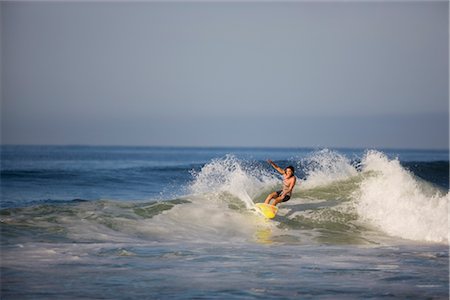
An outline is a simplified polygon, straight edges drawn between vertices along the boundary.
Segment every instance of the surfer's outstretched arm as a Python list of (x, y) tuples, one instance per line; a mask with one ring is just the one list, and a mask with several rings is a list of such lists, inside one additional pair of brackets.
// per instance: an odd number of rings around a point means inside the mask
[(286, 172), (282, 169), (271, 160), (270, 159), (266, 161), (281, 174), (284, 175), (285, 173)]

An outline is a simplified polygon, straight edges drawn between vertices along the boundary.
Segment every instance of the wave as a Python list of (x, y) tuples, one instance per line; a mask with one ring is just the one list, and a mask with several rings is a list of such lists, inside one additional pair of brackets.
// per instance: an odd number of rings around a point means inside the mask
[[(295, 228), (302, 228), (306, 227), (331, 229), (340, 227), (345, 228), (349, 226), (356, 228), (366, 227), (377, 229), (391, 236), (420, 241), (448, 243), (448, 206), (449, 198), (448, 191), (422, 179), (400, 164), (398, 159), (390, 159), (380, 151), (367, 151), (361, 159), (350, 159), (335, 151), (324, 149), (294, 163), (305, 175), (294, 191), (293, 199), (283, 206), (288, 210), (286, 223)], [(249, 209), (253, 202), (262, 202), (267, 194), (278, 187), (281, 179), (259, 162), (243, 162), (232, 156), (227, 156), (222, 159), (217, 159), (206, 165), (195, 176), (192, 191), (202, 194), (226, 192), (243, 201)], [(307, 209), (308, 204), (317, 202), (322, 200), (321, 205)], [(429, 165), (436, 167), (436, 163), (429, 163)]]
[(6, 209), (0, 210), (3, 233), (12, 237), (27, 233), (42, 239), (52, 239), (56, 236), (78, 241), (94, 241), (165, 240), (214, 241), (218, 242), (260, 240), (302, 243), (377, 243), (385, 236), (424, 242), (448, 243), (448, 191), (420, 178), (406, 168), (396, 159), (390, 159), (380, 151), (367, 151), (361, 159), (350, 159), (337, 152), (325, 149), (314, 153), (304, 159), (282, 162), (296, 165), (299, 174), (305, 174), (298, 181), (291, 200), (281, 205), (277, 218), (268, 222), (257, 215), (252, 209), (255, 202), (262, 202), (268, 193), (280, 187), (281, 183), (280, 177), (265, 163), (258, 161), (242, 160), (232, 155), (212, 160), (199, 169), (192, 171), (192, 178), (185, 196), (170, 200), (154, 202), (104, 201), (74, 201), (70, 203), (40, 205), (31, 207)]
[(358, 214), (362, 220), (365, 220), (377, 226), (388, 234), (414, 240), (440, 242), (448, 242), (448, 211), (449, 195), (427, 182), (420, 179), (401, 166), (398, 160), (390, 160), (382, 153), (375, 151), (368, 151), (362, 162), (363, 172), (373, 172), (376, 176), (371, 176), (362, 181), (359, 188), (355, 193)]

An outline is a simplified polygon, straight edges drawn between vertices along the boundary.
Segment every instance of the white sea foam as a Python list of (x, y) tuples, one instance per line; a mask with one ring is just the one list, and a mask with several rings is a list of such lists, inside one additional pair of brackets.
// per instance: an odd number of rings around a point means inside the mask
[(228, 155), (221, 159), (216, 159), (204, 166), (199, 173), (194, 174), (195, 180), (191, 186), (191, 190), (193, 194), (216, 194), (226, 192), (231, 194), (240, 199), (244, 202), (247, 208), (253, 207), (253, 203), (252, 199), (265, 187), (279, 183), (279, 179), (276, 178), (260, 168), (250, 166), (244, 167), (241, 161), (232, 155)]
[(199, 196), (192, 197), (189, 199), (192, 203), (177, 205), (170, 210), (158, 215), (147, 221), (147, 226), (148, 230), (153, 232), (152, 235), (155, 235), (173, 240), (188, 240), (192, 242), (214, 242), (246, 241), (253, 238), (258, 228), (271, 226), (261, 218), (254, 214), (248, 212), (230, 209), (226, 203), (222, 202), (212, 202), (210, 198), (206, 194), (206, 198)]
[(302, 183), (303, 188), (312, 188), (329, 184), (336, 181), (344, 180), (357, 175), (357, 171), (348, 158), (337, 152), (326, 149), (314, 153), (301, 161), (301, 165), (303, 165), (304, 171), (307, 179)]
[(383, 153), (375, 151), (368, 151), (362, 161), (363, 172), (372, 172), (360, 185), (360, 190), (354, 194), (357, 201), (357, 210), (360, 218), (374, 225), (390, 235), (413, 240), (448, 243), (448, 211), (449, 195), (443, 195), (438, 190), (424, 184), (411, 173), (402, 167), (397, 159), (389, 160)]

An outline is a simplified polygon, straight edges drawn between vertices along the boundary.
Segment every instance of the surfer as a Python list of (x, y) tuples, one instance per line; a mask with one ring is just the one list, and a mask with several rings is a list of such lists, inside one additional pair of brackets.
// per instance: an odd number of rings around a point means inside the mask
[(264, 203), (266, 204), (270, 204), (270, 201), (274, 199), (273, 205), (275, 206), (280, 203), (288, 201), (291, 197), (293, 189), (296, 183), (296, 178), (294, 174), (295, 170), (293, 166), (287, 166), (284, 170), (275, 164), (272, 160), (268, 160), (268, 163), (274, 168), (281, 174), (283, 175), (283, 186), (282, 190), (276, 191), (268, 195)]

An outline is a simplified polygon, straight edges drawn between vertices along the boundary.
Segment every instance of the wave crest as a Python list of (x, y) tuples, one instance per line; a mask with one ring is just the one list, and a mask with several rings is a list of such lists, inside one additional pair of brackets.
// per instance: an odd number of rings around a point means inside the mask
[(390, 235), (419, 241), (448, 242), (448, 209), (449, 195), (444, 195), (437, 189), (419, 179), (402, 167), (398, 159), (389, 160), (385, 154), (377, 151), (368, 151), (361, 163), (363, 172), (374, 172), (375, 176), (368, 176), (360, 184), (359, 190), (354, 193), (357, 201), (357, 211), (360, 218), (379, 228)]

